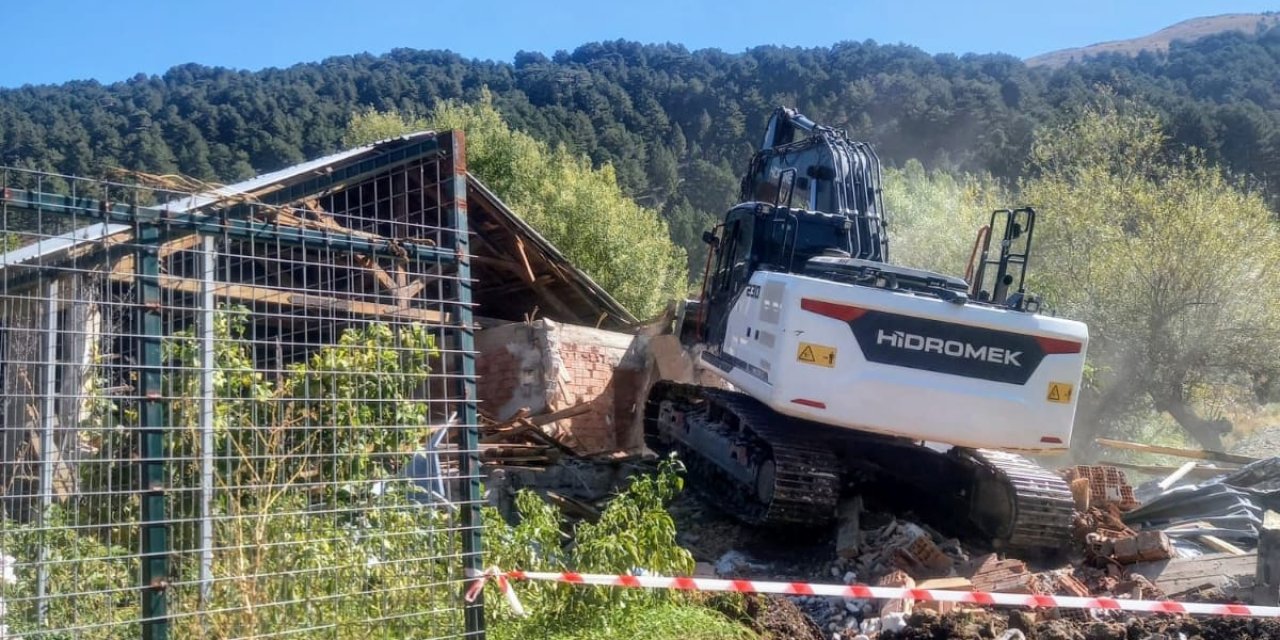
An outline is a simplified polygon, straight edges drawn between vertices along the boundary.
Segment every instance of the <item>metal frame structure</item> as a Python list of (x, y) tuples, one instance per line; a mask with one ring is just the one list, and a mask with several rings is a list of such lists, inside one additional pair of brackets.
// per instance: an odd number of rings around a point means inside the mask
[[(459, 584), (481, 571), (481, 472), (478, 451), (471, 239), (464, 136), (459, 132), (427, 132), (363, 147), (237, 185), (200, 192), (50, 176), (19, 170), (0, 170), (0, 231), (13, 249), (0, 256), (0, 312), (7, 313), (45, 302), (41, 357), (5, 361), (0, 377), (43, 369), (40, 394), (4, 394), (7, 434), (22, 431), (12, 416), (39, 414), (40, 438), (7, 435), (40, 460), (34, 491), (40, 505), (34, 525), (11, 507), (0, 529), (0, 546), (32, 533), (40, 541), (34, 596), (9, 597), (5, 624), (29, 637), (69, 629), (84, 637), (142, 637), (161, 640), (230, 620), (220, 637), (337, 637), (344, 624), (362, 623), (385, 634), (414, 616), (442, 625), (429, 629), (430, 637), (484, 637), (483, 602), (463, 603)], [(257, 492), (313, 501), (312, 507), (283, 515), (328, 526), (413, 515), (425, 507), (416, 501), (389, 503), (384, 490), (397, 479), (364, 472), (412, 466), (401, 460), (416, 443), (445, 462), (449, 476), (408, 480), (456, 488), (443, 520), (429, 520), (431, 528), (394, 532), (333, 533), (315, 544), (362, 544), (370, 537), (418, 540), (444, 552), (395, 560), (395, 584), (451, 595), (422, 602), (423, 611), (403, 611), (385, 604), (402, 596), (372, 585), (359, 593), (386, 613), (361, 620), (277, 620), (271, 612), (331, 610), (339, 594), (310, 593), (304, 569), (278, 568), (278, 575), (217, 575), (216, 558), (245, 549), (217, 536)], [(56, 399), (58, 389), (72, 385), (58, 354), (68, 332), (119, 348), (111, 379), (125, 389), (112, 395), (125, 454), (98, 453), (117, 473), (131, 473), (132, 490), (63, 496), (55, 490), (55, 475), (77, 478), (92, 463), (56, 453), (81, 435), (80, 424), (57, 424), (58, 407), (101, 400), (79, 390)], [(77, 600), (52, 586), (63, 568), (50, 564), (50, 539), (69, 530), (76, 544), (104, 530), (136, 532), (137, 548), (121, 561), (134, 565), (137, 582), (92, 592), (119, 602), (136, 601), (137, 618), (93, 624), (58, 618), (58, 599)], [(360, 397), (363, 387), (315, 398), (308, 389), (335, 376), (315, 354), (342, 355), (344, 332), (373, 325), (391, 327), (393, 360), (375, 359), (374, 379), (418, 398)], [(295, 411), (278, 425), (216, 423), (242, 397), (227, 395), (221, 354), (231, 344), (253, 360), (255, 384), (272, 392), (257, 400), (263, 411)], [(119, 299), (108, 307), (119, 327), (99, 333), (60, 318), (60, 309), (77, 291), (58, 289), (67, 276), (90, 278)], [(228, 605), (225, 594), (240, 588), (237, 579), (284, 584), (304, 595)], [(400, 334), (422, 328), (434, 344), (429, 375), (409, 379), (396, 364), (419, 357)], [(58, 506), (66, 512), (97, 500), (120, 520), (62, 527), (46, 517)], [(286, 483), (256, 485), (235, 473), (264, 466), (296, 466)], [(230, 340), (219, 323), (227, 303), (238, 303), (249, 328), (245, 340)], [(376, 417), (365, 427), (320, 420), (347, 404)], [(431, 424), (402, 424), (405, 404), (424, 408), (414, 419), (450, 425), (417, 443), (408, 439)], [(260, 452), (256, 443), (280, 433), (284, 442), (303, 442), (284, 456)], [(175, 366), (176, 335), (192, 336), (199, 359)], [(256, 545), (303, 553), (308, 544), (291, 540), (255, 539)], [(7, 508), (19, 494), (11, 480), (18, 461), (4, 459)], [(197, 428), (188, 450), (178, 448), (185, 412)], [(174, 380), (189, 378), (199, 399), (189, 409)], [(385, 435), (389, 446), (370, 445), (357, 428)], [(136, 519), (116, 506), (137, 498)], [(314, 569), (337, 577), (358, 566)], [(354, 486), (366, 504), (338, 497)], [(366, 572), (372, 577), (389, 560), (370, 560)], [(232, 452), (230, 430), (248, 434)], [(337, 444), (343, 437), (360, 446), (344, 449)], [(304, 541), (309, 532), (285, 532)]]

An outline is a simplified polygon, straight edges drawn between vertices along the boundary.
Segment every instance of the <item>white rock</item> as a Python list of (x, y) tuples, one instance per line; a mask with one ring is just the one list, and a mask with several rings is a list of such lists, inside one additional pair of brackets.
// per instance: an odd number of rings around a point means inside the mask
[(840, 570), (838, 566), (831, 566), (830, 571), (832, 577), (836, 578), (840, 577)]
[(715, 570), (718, 576), (728, 576), (740, 573), (745, 570), (759, 570), (768, 569), (767, 565), (752, 562), (750, 558), (741, 552), (735, 550), (731, 550), (722, 555), (715, 564)]
[(900, 612), (894, 612), (881, 616), (880, 621), (880, 629), (883, 631), (898, 631), (903, 629), (907, 626), (905, 620), (905, 615)]
[(857, 575), (854, 571), (849, 571), (844, 574), (843, 579), (843, 583), (847, 585), (854, 584), (857, 580)]
[(997, 639), (1000, 640), (1026, 640), (1022, 631), (1018, 629), (1009, 629)]

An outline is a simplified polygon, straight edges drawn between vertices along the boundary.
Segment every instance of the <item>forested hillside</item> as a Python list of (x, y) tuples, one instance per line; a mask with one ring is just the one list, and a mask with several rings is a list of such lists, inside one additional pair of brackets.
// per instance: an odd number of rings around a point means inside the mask
[(449, 52), (401, 50), (382, 56), (339, 57), (279, 70), (246, 73), (185, 64), (157, 77), (140, 76), (114, 85), (80, 82), (0, 91), (0, 164), (95, 176), (108, 165), (231, 181), (336, 150), (353, 111), (365, 106), (421, 114), (443, 98), (475, 100), (486, 85), (508, 123), (541, 139), (588, 155), (596, 164), (611, 163), (624, 190), (642, 204), (659, 210), (669, 219), (674, 240), (690, 248), (691, 263), (699, 259), (696, 237), (736, 194), (738, 176), (775, 104), (793, 105), (819, 121), (847, 128), (853, 136), (873, 142), (891, 167), (916, 157), (928, 168), (991, 173), (1006, 180), (1022, 174), (1035, 126), (1053, 122), (1066, 106), (1081, 103), (1105, 84), (1117, 94), (1149, 101), (1162, 116), (1173, 143), (1201, 146), (1210, 159), (1265, 188), (1273, 206), (1280, 201), (1280, 27), (1257, 35), (1229, 33), (1174, 47), (1166, 54), (1108, 55), (1058, 69), (1029, 68), (1016, 58), (1002, 55), (928, 55), (913, 47), (847, 42), (824, 48), (759, 47), (740, 54), (623, 42), (594, 43), (552, 56), (518, 54), (513, 64), (471, 60)]

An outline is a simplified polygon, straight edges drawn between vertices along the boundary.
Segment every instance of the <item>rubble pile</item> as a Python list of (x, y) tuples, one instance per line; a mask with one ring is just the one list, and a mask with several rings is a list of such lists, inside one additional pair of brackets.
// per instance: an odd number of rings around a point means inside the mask
[(564, 457), (577, 457), (581, 446), (571, 433), (559, 426), (556, 421), (574, 415), (570, 412), (530, 418), (528, 409), (522, 409), (509, 419), (500, 421), (481, 412), (480, 431), (480, 445), (481, 459), (488, 464), (503, 465), (547, 466), (560, 461)]
[[(1137, 498), (1144, 493), (1129, 483), (1123, 471), (1104, 465), (1070, 467), (1060, 472), (1072, 487), (1080, 508), (1074, 516), (1071, 552), (1058, 566), (1030, 566), (1021, 559), (993, 553), (978, 553), (925, 525), (885, 514), (863, 512), (852, 516), (862, 527), (853, 535), (843, 523), (839, 532), (835, 557), (813, 581), (853, 583), (933, 590), (956, 590), (1125, 599), (1162, 600), (1173, 596), (1183, 600), (1241, 602), (1240, 594), (1208, 582), (1183, 589), (1185, 581), (1201, 579), (1192, 563), (1200, 560), (1175, 544), (1177, 530), (1153, 526), (1131, 516), (1146, 505)], [(1185, 618), (1067, 609), (1016, 611), (940, 602), (904, 600), (888, 601), (802, 596), (791, 599), (827, 634), (847, 640), (853, 638), (979, 637), (984, 638), (1131, 638), (1176, 628)], [(1196, 629), (1229, 629), (1241, 637), (1276, 637), (1230, 625), (1234, 622), (1188, 622)], [(1208, 571), (1253, 572), (1252, 555), (1229, 568), (1213, 567)], [(1255, 469), (1248, 478), (1259, 485), (1272, 477)], [(751, 571), (769, 574), (756, 564)]]

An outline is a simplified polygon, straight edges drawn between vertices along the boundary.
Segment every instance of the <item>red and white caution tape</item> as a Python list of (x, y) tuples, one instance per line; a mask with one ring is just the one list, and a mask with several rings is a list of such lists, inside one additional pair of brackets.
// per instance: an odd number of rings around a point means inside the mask
[(679, 577), (612, 575), (519, 571), (501, 572), (492, 568), (471, 587), (477, 593), (485, 579), (496, 579), (517, 613), (524, 615), (510, 585), (505, 579), (547, 581), (584, 585), (699, 591), (781, 594), (785, 595), (953, 602), (981, 605), (996, 605), (1041, 608), (1062, 608), (1221, 616), (1280, 617), (1280, 607), (1269, 606), (1121, 599), (1116, 598), (975, 592), (853, 585)]
[(489, 580), (495, 580), (512, 610), (519, 616), (527, 615), (521, 603), (517, 597), (508, 580), (510, 574), (506, 574), (496, 567), (491, 567), (477, 577), (467, 591), (464, 598), (467, 603), (474, 602), (483, 589), (485, 583)]

